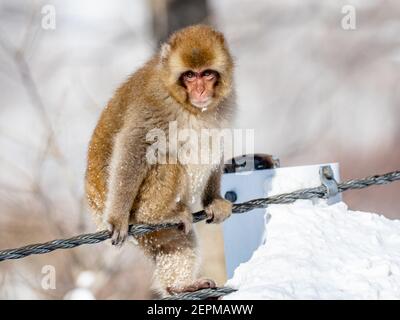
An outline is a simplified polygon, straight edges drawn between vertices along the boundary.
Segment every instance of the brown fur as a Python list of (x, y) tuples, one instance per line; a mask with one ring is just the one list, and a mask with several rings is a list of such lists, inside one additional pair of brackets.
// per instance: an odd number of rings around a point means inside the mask
[[(221, 167), (208, 165), (203, 168), (180, 164), (149, 164), (146, 160), (146, 150), (150, 144), (145, 138), (147, 133), (155, 127), (168, 132), (169, 121), (176, 121), (179, 128), (189, 128), (198, 131), (202, 128), (219, 128), (228, 126), (233, 114), (233, 99), (232, 80), (233, 64), (222, 34), (206, 26), (193, 26), (175, 33), (163, 47), (160, 53), (154, 56), (148, 63), (135, 73), (119, 88), (102, 113), (90, 142), (86, 175), (86, 190), (88, 202), (93, 211), (99, 228), (109, 228), (112, 232), (113, 242), (117, 244), (122, 243), (126, 238), (129, 223), (183, 222), (184, 230), (164, 230), (139, 238), (138, 242), (154, 260), (156, 265), (155, 277), (161, 291), (165, 294), (167, 289), (183, 289), (195, 282), (198, 265), (198, 258), (195, 234), (191, 227), (193, 207), (189, 201), (190, 197), (197, 197), (205, 208), (211, 222), (219, 222), (230, 215), (231, 205), (220, 197), (219, 190)], [(220, 78), (215, 86), (212, 104), (203, 112), (190, 104), (185, 88), (179, 84), (179, 75), (192, 68), (212, 69), (219, 72)], [(207, 183), (194, 195), (189, 193), (192, 181), (189, 172), (204, 172)]]

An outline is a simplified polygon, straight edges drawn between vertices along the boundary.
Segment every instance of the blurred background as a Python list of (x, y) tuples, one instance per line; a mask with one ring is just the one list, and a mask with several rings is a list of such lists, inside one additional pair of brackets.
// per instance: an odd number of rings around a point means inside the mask
[[(96, 231), (85, 205), (83, 182), (88, 141), (101, 111), (119, 84), (147, 60), (173, 30), (195, 23), (210, 23), (225, 33), (235, 59), (238, 100), (238, 114), (235, 127), (255, 129), (255, 152), (277, 155), (283, 167), (339, 161), (342, 179), (355, 178), (400, 169), (400, 2), (393, 0), (324, 1), (314, 0), (249, 1), (229, 0), (120, 0), (116, 1), (100, 0), (38, 1), (0, 0), (0, 249)], [(103, 299), (145, 299), (153, 296), (149, 289), (153, 267), (135, 247), (114, 250), (106, 243), (0, 263), (0, 299), (57, 299), (79, 297)], [(351, 209), (380, 213), (389, 218), (400, 218), (400, 184), (395, 183), (384, 187), (373, 187), (360, 191), (350, 191), (343, 196)], [(54, 266), (57, 274), (56, 289), (45, 290), (42, 285), (46, 265)], [(348, 12), (342, 8), (348, 4), (355, 9), (355, 24), (349, 29), (342, 24)], [(47, 18), (54, 10), (55, 25)]]

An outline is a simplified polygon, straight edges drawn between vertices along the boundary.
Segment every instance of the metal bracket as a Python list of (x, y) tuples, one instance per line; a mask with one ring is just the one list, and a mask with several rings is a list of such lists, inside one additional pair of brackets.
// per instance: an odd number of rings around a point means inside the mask
[(337, 183), (334, 177), (333, 171), (331, 167), (329, 166), (321, 166), (319, 170), (319, 173), (322, 184), (326, 187), (327, 191), (327, 198), (330, 198), (336, 196), (339, 192)]

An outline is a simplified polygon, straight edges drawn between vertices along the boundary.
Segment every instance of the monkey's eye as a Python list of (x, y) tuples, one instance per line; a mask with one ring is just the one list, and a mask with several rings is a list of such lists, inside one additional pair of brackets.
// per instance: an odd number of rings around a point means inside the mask
[(216, 77), (217, 77), (218, 73), (216, 71), (212, 70), (206, 70), (202, 72), (202, 76), (205, 77), (210, 80)]
[(182, 75), (184, 80), (191, 81), (193, 81), (195, 78), (195, 73), (191, 71), (186, 71), (188, 72), (183, 73), (183, 75)]

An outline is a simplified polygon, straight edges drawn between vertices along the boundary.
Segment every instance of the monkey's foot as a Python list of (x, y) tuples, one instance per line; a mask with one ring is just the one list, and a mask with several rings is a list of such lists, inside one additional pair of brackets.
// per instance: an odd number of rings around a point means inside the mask
[(167, 287), (167, 292), (172, 295), (187, 292), (192, 292), (197, 291), (201, 289), (216, 288), (216, 284), (213, 280), (204, 278), (194, 281), (192, 284), (180, 287)]
[(112, 245), (114, 245), (120, 247), (123, 245), (126, 240), (128, 236), (129, 224), (129, 220), (127, 219), (110, 217), (108, 220), (108, 230), (110, 231), (111, 235), (111, 241)]
[(226, 219), (231, 215), (232, 211), (232, 204), (231, 202), (224, 199), (214, 199), (211, 203), (210, 205), (209, 205), (204, 209), (207, 216), (207, 218), (206, 222), (209, 223), (220, 223)]

